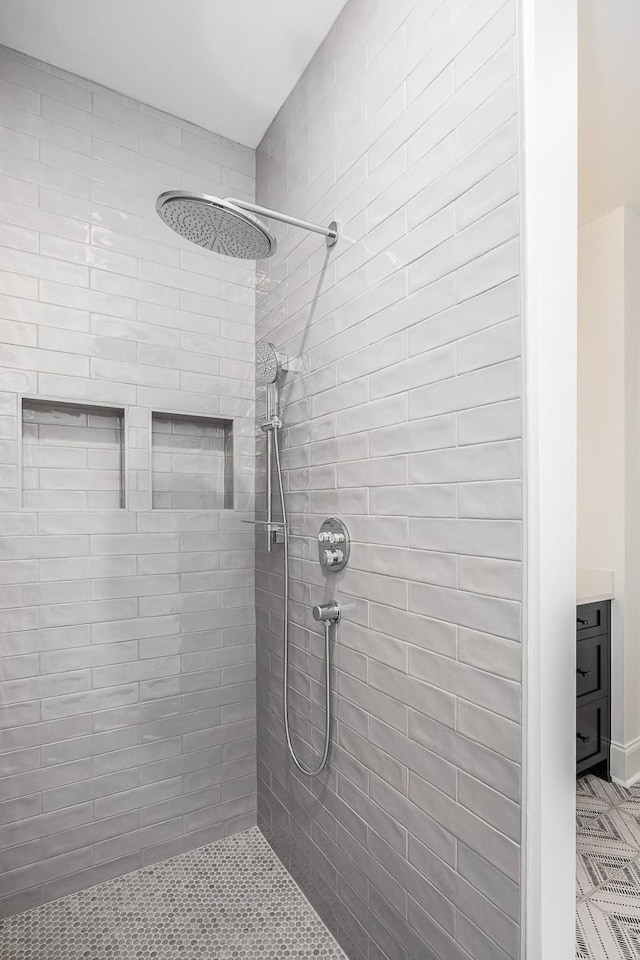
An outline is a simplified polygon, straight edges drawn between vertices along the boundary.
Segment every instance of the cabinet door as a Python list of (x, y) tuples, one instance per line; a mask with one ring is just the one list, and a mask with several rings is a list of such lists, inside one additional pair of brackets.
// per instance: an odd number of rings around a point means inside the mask
[(585, 638), (591, 636), (608, 634), (609, 630), (609, 617), (610, 601), (595, 602), (597, 603), (584, 604), (577, 607), (576, 624), (576, 633), (578, 638)]
[(578, 707), (577, 712), (577, 726), (576, 757), (578, 766), (586, 761), (593, 760), (608, 748), (608, 699), (600, 699)]
[(578, 699), (585, 696), (599, 693), (603, 696), (609, 696), (609, 642), (607, 636), (595, 636), (577, 640), (576, 691)]

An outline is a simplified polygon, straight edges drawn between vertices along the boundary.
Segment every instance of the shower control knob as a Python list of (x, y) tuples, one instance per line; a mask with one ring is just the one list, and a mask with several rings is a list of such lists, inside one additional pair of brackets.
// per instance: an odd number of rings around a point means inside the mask
[(350, 551), (350, 540), (348, 531), (345, 525), (339, 518), (329, 517), (323, 521), (317, 537), (320, 564), (329, 572), (336, 573), (344, 569), (348, 563)]
[(344, 554), (342, 550), (332, 550), (326, 549), (323, 554), (323, 558), (322, 562), (325, 567), (331, 568), (342, 567), (344, 559)]
[(320, 543), (341, 544), (345, 543), (346, 539), (345, 535), (343, 533), (339, 532), (321, 531), (318, 535), (318, 540)]

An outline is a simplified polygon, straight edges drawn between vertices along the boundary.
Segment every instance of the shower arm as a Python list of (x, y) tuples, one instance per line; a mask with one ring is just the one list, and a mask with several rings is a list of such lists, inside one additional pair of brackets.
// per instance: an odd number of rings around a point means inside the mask
[(328, 248), (334, 246), (338, 238), (338, 226), (336, 222), (332, 221), (327, 228), (310, 222), (287, 215), (275, 210), (270, 209), (247, 201), (239, 200), (235, 198), (226, 198), (227, 202), (237, 207), (259, 215), (325, 236)]

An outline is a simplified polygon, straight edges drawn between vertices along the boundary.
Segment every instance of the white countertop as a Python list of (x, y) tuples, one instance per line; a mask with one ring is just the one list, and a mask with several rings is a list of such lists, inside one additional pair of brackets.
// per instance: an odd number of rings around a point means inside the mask
[(614, 571), (586, 568), (577, 568), (577, 605), (613, 599), (614, 595)]

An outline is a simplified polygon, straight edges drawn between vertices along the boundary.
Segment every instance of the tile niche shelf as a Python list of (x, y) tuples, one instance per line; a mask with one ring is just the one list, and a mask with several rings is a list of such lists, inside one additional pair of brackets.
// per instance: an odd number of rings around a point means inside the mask
[(35, 399), (22, 398), (21, 461), (22, 507), (29, 510), (104, 510), (125, 508), (124, 460), (124, 409)]
[(152, 509), (233, 509), (233, 421), (221, 419), (152, 412)]

